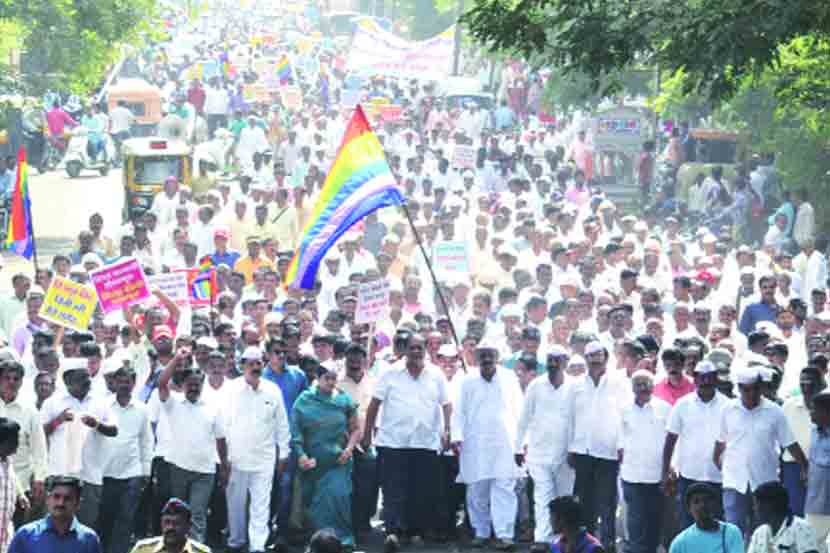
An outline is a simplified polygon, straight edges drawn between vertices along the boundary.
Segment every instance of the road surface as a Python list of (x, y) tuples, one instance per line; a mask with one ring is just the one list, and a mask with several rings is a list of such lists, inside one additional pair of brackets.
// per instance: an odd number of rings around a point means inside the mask
[[(29, 178), (30, 195), (33, 214), (33, 222), (39, 265), (48, 265), (56, 253), (69, 253), (79, 232), (87, 228), (89, 216), (98, 211), (103, 217), (105, 222), (104, 235), (113, 236), (121, 223), (121, 210), (123, 203), (121, 171), (112, 171), (107, 177), (101, 177), (98, 173), (87, 171), (77, 178), (71, 180), (62, 169), (42, 175), (32, 168)], [(0, 275), (0, 291), (11, 290), (10, 276), (20, 271), (34, 275), (33, 264), (22, 258), (4, 251), (2, 255), (5, 278)]]

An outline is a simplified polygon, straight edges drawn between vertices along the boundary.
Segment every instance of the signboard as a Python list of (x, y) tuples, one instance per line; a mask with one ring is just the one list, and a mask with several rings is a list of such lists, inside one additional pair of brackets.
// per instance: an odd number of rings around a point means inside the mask
[(90, 279), (96, 290), (102, 308), (105, 313), (109, 313), (142, 301), (150, 296), (149, 286), (140, 263), (133, 258), (127, 258), (90, 273)]
[(452, 167), (462, 169), (469, 169), (475, 167), (477, 156), (477, 151), (474, 146), (456, 144), (453, 149), (451, 161)]
[(407, 40), (383, 29), (369, 18), (363, 18), (358, 23), (347, 59), (347, 69), (369, 73), (422, 78), (443, 79), (450, 76), (452, 67), (455, 27), (451, 27), (442, 33), (426, 40), (418, 42)]
[(398, 105), (387, 105), (379, 107), (379, 111), (382, 121), (396, 121), (400, 119), (402, 114), (402, 106)]
[(435, 244), (433, 247), (433, 264), (437, 278), (441, 279), (453, 276), (463, 276), (467, 278), (469, 274), (469, 261), (466, 241), (444, 241)]
[(200, 275), (201, 271), (197, 268), (187, 269), (178, 272), (186, 276), (188, 299), (190, 306), (195, 307), (209, 306), (212, 302), (212, 296), (214, 300), (218, 289), (216, 271), (211, 269), (210, 276)]
[(202, 63), (196, 63), (188, 68), (185, 72), (185, 79), (189, 81), (196, 80), (202, 80), (204, 72)]
[(377, 321), (385, 316), (387, 308), (389, 304), (390, 292), (390, 284), (388, 280), (376, 280), (359, 285), (357, 306), (355, 314), (355, 323), (359, 324), (372, 323)]
[(98, 301), (94, 287), (80, 284), (73, 281), (56, 275), (52, 280), (39, 313), (40, 317), (47, 321), (78, 331), (86, 331)]
[(293, 110), (299, 110), (302, 106), (302, 92), (298, 86), (287, 86), (280, 89), (281, 96), (283, 105), (288, 109)]
[[(188, 307), (190, 304), (190, 296), (188, 290), (188, 282), (186, 273), (176, 272), (170, 273), (163, 273), (150, 276), (147, 280), (151, 287), (156, 287), (180, 308)], [(150, 298), (153, 304), (161, 304), (157, 298)]]
[(243, 96), (247, 102), (269, 103), (271, 99), (271, 94), (267, 86), (263, 83), (244, 84), (243, 91)]

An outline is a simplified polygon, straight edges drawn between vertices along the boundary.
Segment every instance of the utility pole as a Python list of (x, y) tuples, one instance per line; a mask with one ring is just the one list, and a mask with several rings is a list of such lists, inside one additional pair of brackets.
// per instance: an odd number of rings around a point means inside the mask
[(457, 13), (458, 11), (454, 34), (454, 48), (453, 67), (452, 74), (459, 77), (460, 71), (461, 39), (461, 26), (460, 19), (464, 12), (464, 0), (458, 0)]

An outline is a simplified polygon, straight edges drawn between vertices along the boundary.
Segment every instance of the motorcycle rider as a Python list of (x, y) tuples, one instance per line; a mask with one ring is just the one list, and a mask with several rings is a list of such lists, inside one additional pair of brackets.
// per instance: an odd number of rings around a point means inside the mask
[(66, 141), (64, 137), (64, 132), (67, 125), (71, 128), (78, 126), (78, 122), (69, 115), (61, 106), (59, 100), (55, 100), (51, 110), (46, 114), (46, 118), (49, 134), (48, 139), (59, 151), (64, 151), (66, 146)]
[(126, 101), (119, 100), (116, 107), (110, 113), (110, 127), (109, 131), (114, 140), (118, 158), (120, 159), (121, 146), (123, 142), (131, 137), (131, 128), (135, 121), (135, 117), (128, 107)]
[(105, 139), (104, 135), (109, 127), (108, 117), (101, 113), (98, 104), (92, 104), (89, 110), (82, 120), (82, 125), (88, 130), (87, 141), (87, 154), (92, 161), (98, 161), (99, 155), (103, 155), (103, 161), (106, 161)]

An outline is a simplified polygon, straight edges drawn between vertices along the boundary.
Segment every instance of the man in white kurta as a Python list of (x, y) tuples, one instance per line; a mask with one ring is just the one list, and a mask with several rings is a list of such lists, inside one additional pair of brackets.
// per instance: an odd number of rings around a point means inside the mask
[[(518, 423), (515, 445), (517, 464), (527, 463), (529, 473), (534, 483), (534, 504), (536, 513), (545, 513), (551, 500), (573, 493), (575, 474), (573, 468), (567, 464), (567, 452), (573, 429), (574, 411), (572, 385), (565, 380), (565, 369), (569, 359), (568, 352), (560, 346), (554, 346), (548, 351), (546, 363), (547, 374), (537, 377), (528, 385)], [(534, 544), (532, 551), (547, 550), (553, 538), (550, 517), (537, 515), (534, 533)]]
[(490, 536), (491, 524), (498, 540), (496, 549), (512, 549), (517, 506), (516, 483), (519, 473), (514, 457), (515, 432), (523, 399), (518, 381), (511, 372), (498, 368), (498, 349), (492, 346), (480, 345), (476, 351), (480, 372), (478, 376), (470, 375), (461, 384), (457, 407), (453, 411), (451, 434), (454, 448), (460, 457), (459, 481), (467, 484), (467, 505), (471, 524), (475, 532), (473, 546), (481, 547)]

